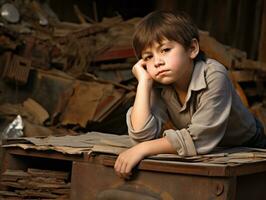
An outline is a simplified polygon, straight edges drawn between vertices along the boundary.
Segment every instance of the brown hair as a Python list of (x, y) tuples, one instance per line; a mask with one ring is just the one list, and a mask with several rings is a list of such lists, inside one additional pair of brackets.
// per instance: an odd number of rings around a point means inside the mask
[(175, 14), (175, 13), (163, 11), (154, 11), (143, 18), (136, 27), (135, 32), (133, 36), (133, 46), (135, 53), (138, 58), (141, 58), (141, 52), (146, 48), (151, 46), (155, 42), (160, 43), (165, 38), (171, 41), (175, 41), (182, 45), (186, 50), (190, 47), (192, 39), (196, 38), (199, 42), (199, 36), (198, 29), (189, 17), (184, 13)]

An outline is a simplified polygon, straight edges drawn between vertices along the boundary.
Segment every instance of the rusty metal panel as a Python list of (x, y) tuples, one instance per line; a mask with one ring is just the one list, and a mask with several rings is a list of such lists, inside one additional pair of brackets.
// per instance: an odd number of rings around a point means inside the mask
[(10, 52), (5, 52), (2, 56), (1, 54), (0, 61), (0, 66), (1, 64), (0, 71), (0, 76), (3, 77), (3, 74), (6, 69), (9, 65), (10, 61), (11, 63), (11, 59), (12, 53)]
[(166, 173), (146, 171), (139, 171), (132, 180), (125, 180), (117, 177), (112, 167), (107, 167), (98, 163), (78, 162), (74, 162), (72, 170), (71, 199), (87, 200), (96, 199), (100, 200), (115, 199), (125, 199), (129, 200), (134, 199), (174, 200), (177, 199), (187, 200), (200, 199), (202, 200), (207, 199), (235, 199), (235, 193), (236, 181), (235, 177), (213, 177)]
[(22, 53), (21, 51), (22, 56), (32, 61), (32, 65), (35, 67), (43, 69), (50, 69), (51, 54), (52, 46), (49, 41), (43, 41), (35, 37), (29, 36), (24, 39), (25, 41), (25, 48)]
[(20, 56), (15, 55), (11, 56), (13, 55), (11, 53), (7, 53), (9, 54), (6, 54), (6, 64), (3, 71), (2, 76), (3, 79), (12, 80), (10, 81), (15, 81), (21, 84), (26, 84), (28, 80), (30, 71), (31, 63), (31, 61), (24, 58)]

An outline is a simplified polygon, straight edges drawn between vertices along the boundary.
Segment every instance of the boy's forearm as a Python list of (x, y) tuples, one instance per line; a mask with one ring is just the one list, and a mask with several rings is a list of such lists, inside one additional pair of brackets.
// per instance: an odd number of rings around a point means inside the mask
[(144, 127), (145, 123), (150, 115), (150, 102), (152, 86), (152, 83), (151, 83), (147, 81), (141, 81), (143, 82), (139, 82), (137, 89), (135, 100), (131, 114), (131, 123), (134, 130), (136, 131), (140, 130)]
[(144, 157), (148, 156), (157, 155), (155, 154), (171, 153), (176, 154), (177, 152), (172, 146), (168, 140), (164, 137), (162, 138), (161, 138), (153, 140), (143, 142), (137, 145), (141, 146), (138, 148), (142, 148), (142, 151), (144, 155)]

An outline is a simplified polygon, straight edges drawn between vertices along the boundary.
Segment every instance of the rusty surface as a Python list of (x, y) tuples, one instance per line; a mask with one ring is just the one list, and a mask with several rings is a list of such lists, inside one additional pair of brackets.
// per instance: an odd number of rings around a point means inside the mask
[(30, 36), (24, 38), (25, 45), (24, 49), (21, 53), (22, 56), (32, 61), (32, 66), (43, 69), (49, 69), (50, 67), (51, 60), (52, 44), (51, 46), (50, 42), (41, 40), (35, 37)]
[(133, 50), (131, 46), (129, 45), (130, 46), (118, 47), (110, 49), (102, 54), (97, 56), (94, 61), (102, 61), (118, 59), (133, 57), (135, 57), (134, 51)]
[(234, 199), (234, 191), (236, 180), (234, 177), (225, 178), (223, 177), (213, 177), (189, 175), (176, 174), (157, 172), (145, 171), (141, 171), (131, 180), (124, 180), (115, 175), (113, 168), (104, 166), (100, 164), (81, 162), (74, 162), (72, 172), (72, 182), (71, 199), (87, 200), (92, 199), (118, 199), (119, 195), (123, 199), (136, 199), (137, 195), (141, 199), (171, 200), (180, 199), (186, 200), (197, 199)]
[(2, 78), (10, 80), (15, 81), (21, 84), (26, 84), (28, 80), (30, 71), (31, 63), (31, 61), (23, 57), (15, 55), (12, 56), (12, 54), (7, 54), (7, 59), (6, 64), (4, 70), (2, 74)]
[(71, 199), (79, 199), (83, 200), (90, 199), (116, 199), (120, 196), (123, 199), (134, 199), (137, 195), (141, 199), (159, 199), (163, 200), (176, 199), (202, 199), (237, 199), (241, 200), (256, 199), (264, 199), (266, 192), (263, 188), (265, 187), (266, 168), (265, 164), (255, 163), (253, 165), (245, 164), (242, 166), (237, 165), (228, 167), (224, 166), (207, 166), (203, 167), (194, 163), (188, 163), (184, 165), (178, 162), (174, 164), (159, 162), (152, 164), (144, 160), (138, 167), (138, 172), (135, 173), (130, 180), (125, 180), (118, 177), (115, 173), (113, 167), (115, 159), (109, 157), (109, 162), (105, 159), (109, 156), (100, 158), (98, 157), (89, 159), (85, 162), (73, 162), (72, 175), (72, 186)]

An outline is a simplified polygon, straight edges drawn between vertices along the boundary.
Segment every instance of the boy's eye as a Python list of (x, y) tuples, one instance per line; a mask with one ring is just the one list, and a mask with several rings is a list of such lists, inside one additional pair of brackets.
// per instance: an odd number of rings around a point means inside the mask
[(151, 56), (146, 56), (142, 58), (144, 59), (142, 60), (147, 61), (149, 60), (153, 57)]
[(168, 52), (172, 49), (170, 48), (163, 48), (161, 51), (163, 53)]

